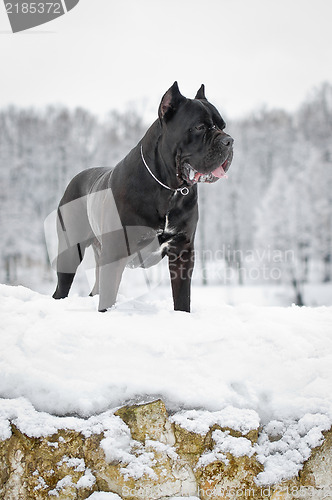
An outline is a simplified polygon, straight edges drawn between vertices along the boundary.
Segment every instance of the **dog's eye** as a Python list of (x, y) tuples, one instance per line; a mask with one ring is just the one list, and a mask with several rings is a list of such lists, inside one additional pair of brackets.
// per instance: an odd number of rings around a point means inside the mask
[(195, 125), (195, 129), (199, 131), (207, 130), (206, 129), (206, 125), (204, 124), (200, 124), (196, 126)]

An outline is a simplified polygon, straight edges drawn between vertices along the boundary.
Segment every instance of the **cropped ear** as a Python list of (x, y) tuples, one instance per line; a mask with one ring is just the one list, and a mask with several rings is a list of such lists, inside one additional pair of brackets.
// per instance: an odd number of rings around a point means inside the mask
[(198, 90), (196, 95), (195, 98), (196, 99), (206, 100), (205, 92), (205, 88), (204, 84), (202, 84), (199, 90)]
[(187, 100), (180, 92), (176, 80), (170, 88), (164, 95), (161, 101), (159, 108), (158, 114), (160, 119), (164, 119), (167, 120), (171, 118), (171, 117), (176, 111), (181, 104)]

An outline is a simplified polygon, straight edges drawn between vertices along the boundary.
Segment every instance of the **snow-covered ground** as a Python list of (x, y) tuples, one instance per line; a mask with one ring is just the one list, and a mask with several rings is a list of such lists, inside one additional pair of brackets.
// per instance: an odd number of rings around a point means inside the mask
[[(59, 302), (26, 288), (0, 285), (0, 439), (10, 436), (9, 420), (14, 421), (22, 431), (34, 436), (47, 435), (62, 427), (78, 429), (87, 434), (103, 430), (116, 437), (115, 427), (119, 425), (111, 410), (130, 402), (145, 402), (161, 396), (173, 417), (196, 432), (202, 432), (215, 422), (235, 428), (258, 425), (266, 426), (256, 451), (266, 470), (257, 480), (265, 484), (294, 475), (310, 454), (310, 449), (322, 442), (322, 432), (330, 427), (332, 419), (332, 307), (264, 307), (239, 300), (236, 306), (227, 305), (222, 298), (222, 290), (217, 288), (194, 288), (192, 314), (173, 312), (169, 293), (163, 298), (154, 289), (146, 298), (119, 302), (115, 309), (103, 314), (96, 312), (96, 299), (74, 296)], [(234, 446), (225, 436), (216, 436), (215, 455), (221, 458), (226, 446)], [(268, 441), (267, 436), (274, 433), (283, 437), (277, 441)]]

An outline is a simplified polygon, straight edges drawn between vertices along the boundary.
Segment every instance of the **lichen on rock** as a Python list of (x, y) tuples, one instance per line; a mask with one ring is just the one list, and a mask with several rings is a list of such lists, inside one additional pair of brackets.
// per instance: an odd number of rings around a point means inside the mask
[[(224, 500), (234, 498), (253, 498), (257, 500), (293, 500), (297, 498), (311, 498), (319, 500), (331, 496), (332, 478), (332, 430), (324, 430), (328, 422), (321, 416), (317, 415), (314, 420), (316, 427), (310, 427), (311, 418), (305, 417), (289, 430), (275, 422), (263, 430), (258, 428), (258, 422), (252, 410), (237, 410), (236, 419), (229, 408), (225, 411), (211, 413), (192, 411), (169, 416), (163, 401), (157, 400), (145, 404), (128, 406), (88, 419), (64, 419), (56, 421), (38, 436), (37, 431), (29, 432), (26, 426), (21, 427), (19, 418), (9, 422), (0, 444), (0, 500), (44, 500), (53, 498), (63, 500), (83, 500), (95, 492), (111, 492), (123, 499), (134, 500), (161, 500), (174, 497), (194, 497), (204, 500)], [(263, 477), (265, 454), (270, 450), (281, 453), (289, 436), (294, 436), (296, 428), (307, 446), (323, 443), (310, 453), (304, 446), (303, 456), (308, 457), (299, 473), (286, 481), (264, 485), (256, 478)], [(248, 419), (241, 423), (242, 416)]]

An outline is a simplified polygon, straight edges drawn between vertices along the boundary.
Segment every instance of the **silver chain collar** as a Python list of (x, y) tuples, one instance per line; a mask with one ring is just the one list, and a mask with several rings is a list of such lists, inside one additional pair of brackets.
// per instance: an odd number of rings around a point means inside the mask
[(185, 196), (189, 194), (189, 188), (185, 186), (184, 187), (175, 189), (168, 186), (161, 182), (153, 173), (147, 164), (144, 157), (143, 152), (143, 148), (141, 143), (140, 153), (141, 151), (141, 157), (144, 165), (152, 177), (163, 187), (169, 190), (174, 192), (178, 192)]

